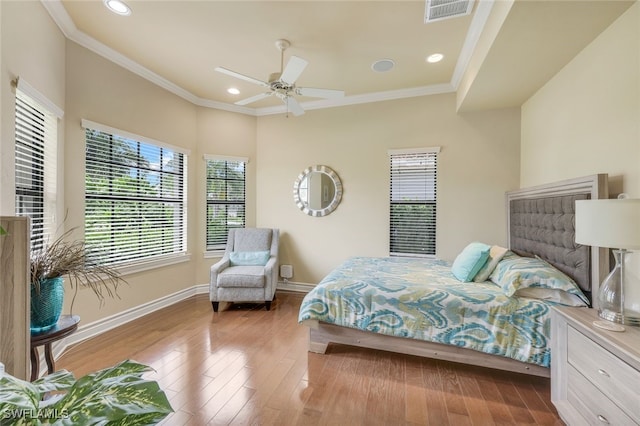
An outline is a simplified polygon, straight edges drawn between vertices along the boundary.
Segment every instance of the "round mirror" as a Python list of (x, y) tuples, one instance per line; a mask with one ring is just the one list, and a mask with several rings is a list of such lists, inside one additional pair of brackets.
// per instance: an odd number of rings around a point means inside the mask
[(337, 174), (330, 167), (319, 165), (306, 168), (298, 177), (295, 182), (293, 193), (296, 204), (301, 211), (311, 216), (325, 216), (335, 210), (340, 202), (342, 195), (342, 184)]

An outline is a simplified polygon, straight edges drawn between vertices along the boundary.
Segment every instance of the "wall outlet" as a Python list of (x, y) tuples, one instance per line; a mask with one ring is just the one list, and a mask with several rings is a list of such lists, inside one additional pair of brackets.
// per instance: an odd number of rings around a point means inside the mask
[(280, 268), (280, 276), (283, 278), (288, 279), (292, 278), (293, 274), (293, 269), (292, 265), (281, 265)]

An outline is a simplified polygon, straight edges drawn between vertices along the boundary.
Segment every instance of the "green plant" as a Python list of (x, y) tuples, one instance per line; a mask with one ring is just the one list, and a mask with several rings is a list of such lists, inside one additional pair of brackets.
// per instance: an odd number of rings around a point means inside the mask
[(71, 229), (63, 234), (52, 243), (32, 252), (30, 264), (31, 274), (31, 284), (39, 295), (40, 291), (40, 283), (48, 279), (67, 276), (72, 288), (87, 287), (91, 289), (102, 303), (105, 298), (105, 293), (110, 297), (116, 296), (118, 285), (124, 281), (117, 270), (110, 265), (102, 263), (94, 250), (84, 240), (70, 240), (69, 236), (75, 229)]
[(0, 227), (0, 235), (6, 235), (7, 233), (5, 229), (1, 226)]
[(118, 365), (84, 376), (76, 381), (72, 374), (64, 370), (52, 374), (32, 382), (23, 381), (8, 374), (0, 374), (0, 425), (104, 425), (143, 425), (156, 424), (174, 410), (156, 381), (141, 378), (144, 372), (153, 371), (150, 367), (127, 359)]

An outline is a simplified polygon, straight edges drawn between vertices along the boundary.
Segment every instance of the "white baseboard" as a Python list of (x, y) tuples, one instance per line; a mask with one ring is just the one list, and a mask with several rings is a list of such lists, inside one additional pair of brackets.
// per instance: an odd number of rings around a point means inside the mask
[(279, 281), (277, 287), (278, 290), (298, 292), (307, 293), (316, 286), (315, 284), (287, 281), (288, 282)]
[[(129, 309), (91, 323), (79, 326), (77, 331), (66, 338), (52, 344), (52, 352), (54, 359), (58, 359), (69, 346), (79, 343), (85, 340), (99, 335), (107, 331), (158, 310), (172, 305), (176, 303), (198, 294), (209, 294), (209, 283), (194, 286)], [(289, 282), (278, 282), (277, 290), (307, 293), (316, 285), (314, 284), (287, 281)], [(46, 371), (46, 363), (44, 359), (44, 354), (40, 351), (41, 367), (40, 376)]]

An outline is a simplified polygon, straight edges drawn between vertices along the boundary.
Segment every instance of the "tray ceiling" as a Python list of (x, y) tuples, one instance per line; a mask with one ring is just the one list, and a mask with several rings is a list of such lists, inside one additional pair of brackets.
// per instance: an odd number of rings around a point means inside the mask
[[(215, 72), (214, 68), (220, 66), (263, 80), (280, 70), (280, 54), (273, 43), (282, 37), (292, 42), (285, 54), (285, 64), (290, 54), (304, 58), (309, 64), (297, 82), (299, 86), (339, 89), (347, 93), (341, 102), (313, 101), (317, 107), (363, 102), (455, 91), (472, 57), (482, 45), (482, 30), (496, 23), (490, 12), (495, 3), (489, 0), (475, 1), (470, 15), (424, 23), (425, 1), (176, 1), (130, 0), (126, 2), (132, 10), (130, 17), (112, 14), (100, 0), (84, 1), (53, 0), (42, 2), (68, 37), (197, 104), (259, 115), (280, 110), (278, 99), (267, 99), (249, 108), (232, 105), (235, 101), (261, 93), (261, 87)], [(472, 82), (463, 99), (470, 109), (518, 106), (590, 42), (633, 2), (629, 1), (575, 1), (512, 1), (491, 44), (485, 46)], [(392, 59), (396, 65), (391, 71), (382, 73), (372, 70), (371, 65), (379, 59)], [(433, 52), (445, 55), (440, 63), (430, 64), (424, 59)], [(230, 95), (226, 90), (233, 86), (240, 90), (240, 95)]]

